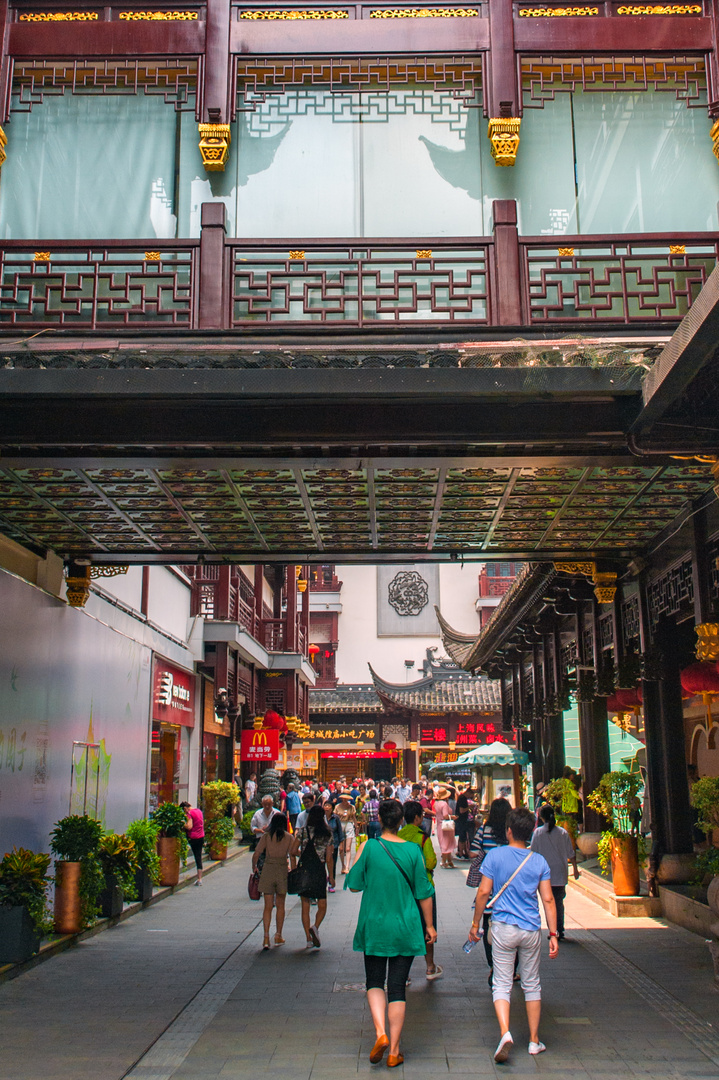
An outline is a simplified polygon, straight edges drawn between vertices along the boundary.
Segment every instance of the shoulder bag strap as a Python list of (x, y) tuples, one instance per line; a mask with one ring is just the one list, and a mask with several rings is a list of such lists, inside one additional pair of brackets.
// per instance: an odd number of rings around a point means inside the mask
[(486, 905), (485, 911), (488, 911), (495, 903), (530, 859), (534, 853), (534, 852), (530, 850), (526, 857), (525, 857), (505, 883)]
[(392, 854), (385, 842), (378, 838), (377, 841), (385, 851), (399, 870), (407, 883), (414, 896), (414, 892), (412, 884), (407, 874), (401, 865), (400, 865)]

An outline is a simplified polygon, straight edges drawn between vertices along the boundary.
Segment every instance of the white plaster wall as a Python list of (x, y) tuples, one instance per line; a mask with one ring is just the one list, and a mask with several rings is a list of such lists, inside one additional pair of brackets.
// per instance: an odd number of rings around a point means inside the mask
[(93, 579), (93, 583), (99, 586), (105, 592), (116, 598), (122, 603), (140, 613), (141, 607), (142, 585), (142, 566), (130, 566), (126, 574), (112, 577)]
[[(344, 566), (337, 566), (336, 575), (343, 583), (340, 595), (343, 610), (339, 617), (339, 640), (336, 663), (337, 676), (340, 683), (367, 683), (371, 681), (368, 661), (381, 677), (391, 682), (401, 683), (415, 681), (420, 675), (427, 648), (438, 646), (437, 656), (445, 655), (438, 628), (436, 635), (424, 637), (377, 637), (377, 571), (375, 566)], [(440, 608), (443, 615), (455, 629), (469, 633), (478, 633), (479, 621), (474, 606), (478, 593), (478, 563), (470, 563), (463, 566), (459, 564), (441, 564), (440, 569)], [(415, 667), (407, 672), (404, 660), (415, 660)]]
[(186, 637), (190, 610), (191, 590), (188, 584), (163, 567), (151, 566), (148, 593), (148, 620), (174, 636), (184, 641)]

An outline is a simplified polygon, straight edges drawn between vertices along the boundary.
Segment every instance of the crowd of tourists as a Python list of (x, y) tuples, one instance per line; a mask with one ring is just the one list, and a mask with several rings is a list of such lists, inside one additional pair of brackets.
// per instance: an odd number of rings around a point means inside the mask
[[(466, 953), (483, 941), (500, 1038), (494, 1056), (497, 1063), (508, 1061), (513, 1045), (509, 1019), (512, 983), (521, 982), (529, 1025), (529, 1055), (537, 1055), (547, 1049), (538, 1036), (541, 1008), (540, 959), (542, 935), (540, 901), (549, 937), (549, 957), (555, 958), (564, 935), (564, 898), (570, 865), (577, 876), (576, 853), (569, 833), (556, 823), (553, 808), (544, 803), (536, 813), (498, 797), (483, 812), (471, 790), (448, 785), (415, 784), (405, 778), (377, 784), (358, 777), (349, 783), (344, 777), (334, 784), (307, 780), (283, 790), (276, 806), (272, 796), (265, 796), (250, 822), (256, 841), (252, 862), (254, 888), (264, 900), (262, 950), (282, 945), (287, 892), (298, 895), (307, 949), (321, 949), (320, 929), (327, 912), (327, 895), (335, 891), (337, 873), (345, 876), (344, 888), (362, 895), (353, 948), (364, 954), (367, 998), (377, 1037), (369, 1061), (395, 1067), (404, 1060), (400, 1045), (411, 965), (416, 956), (425, 957), (427, 981), (441, 978), (444, 970), (435, 960), (437, 905), (434, 878), (439, 854), (439, 869), (456, 869), (455, 859), (469, 864), (467, 883), (475, 889), (473, 916), (467, 932)], [(254, 799), (256, 778), (252, 777), (244, 788), (247, 801)], [(272, 911), (275, 915), (275, 935), (271, 935)]]

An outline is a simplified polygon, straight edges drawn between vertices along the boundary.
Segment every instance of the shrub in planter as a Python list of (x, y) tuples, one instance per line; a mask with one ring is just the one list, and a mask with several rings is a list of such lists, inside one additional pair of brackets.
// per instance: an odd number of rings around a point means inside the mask
[(203, 785), (202, 790), (206, 844), (212, 858), (226, 858), (226, 848), (234, 837), (234, 825), (232, 816), (232, 808), (240, 803), (240, 790), (237, 784), (220, 781), (214, 781)]
[(256, 811), (250, 809), (243, 814), (240, 824), (240, 828), (242, 833), (242, 837), (244, 841), (248, 842), (252, 841), (253, 837), (251, 826), (251, 821)]
[(719, 777), (703, 777), (692, 784), (690, 796), (691, 804), (698, 812), (697, 824), (710, 838), (713, 831), (719, 828)]
[(103, 830), (100, 822), (85, 815), (70, 815), (58, 821), (51, 835), (50, 849), (56, 857), (55, 892), (55, 929), (57, 933), (76, 933), (95, 919), (99, 911), (99, 897), (104, 887), (104, 876), (98, 856), (99, 843)]
[(157, 840), (160, 829), (158, 824), (146, 818), (141, 818), (129, 823), (125, 835), (134, 842), (138, 865), (135, 875), (135, 887), (137, 896), (140, 901), (145, 902), (151, 899), (153, 885), (159, 884), (160, 862), (157, 852)]
[(220, 860), (224, 860), (227, 856), (227, 847), (234, 838), (234, 824), (231, 818), (223, 817), (218, 821), (212, 822), (211, 831), (206, 830), (206, 845), (211, 859)]
[(150, 815), (150, 819), (158, 828), (157, 850), (160, 862), (160, 884), (166, 886), (176, 885), (179, 880), (180, 861), (184, 867), (187, 861), (188, 843), (185, 830), (186, 816), (185, 811), (176, 804), (167, 802), (158, 806)]
[(47, 887), (51, 879), (47, 876), (51, 855), (43, 853), (38, 854), (23, 848), (6, 853), (0, 864), (0, 963), (19, 963), (28, 959), (39, 950), (41, 939), (52, 931), (47, 898)]
[(642, 784), (640, 775), (618, 771), (605, 773), (598, 786), (587, 798), (588, 805), (606, 819), (609, 828), (603, 831), (599, 845), (598, 857), (603, 873), (607, 873), (611, 865), (615, 894), (620, 896), (639, 895), (639, 859), (645, 856), (643, 841), (639, 834), (640, 806), (638, 794)]
[(135, 875), (139, 866), (134, 842), (124, 834), (108, 833), (100, 839), (98, 854), (105, 880), (105, 887), (100, 898), (102, 915), (106, 917), (114, 917), (122, 913), (125, 898), (130, 901), (136, 899)]

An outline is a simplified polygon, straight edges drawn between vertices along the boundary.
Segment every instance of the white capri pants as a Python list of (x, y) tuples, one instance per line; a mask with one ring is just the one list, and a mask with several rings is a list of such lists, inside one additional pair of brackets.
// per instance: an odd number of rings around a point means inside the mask
[(525, 1001), (541, 1000), (541, 987), (539, 973), (541, 946), (541, 930), (531, 931), (524, 930), (515, 925), (499, 922), (493, 919), (491, 929), (492, 939), (493, 977), (492, 982), (493, 1000), (503, 1000), (510, 1001), (514, 972), (515, 955), (518, 955), (518, 969)]

